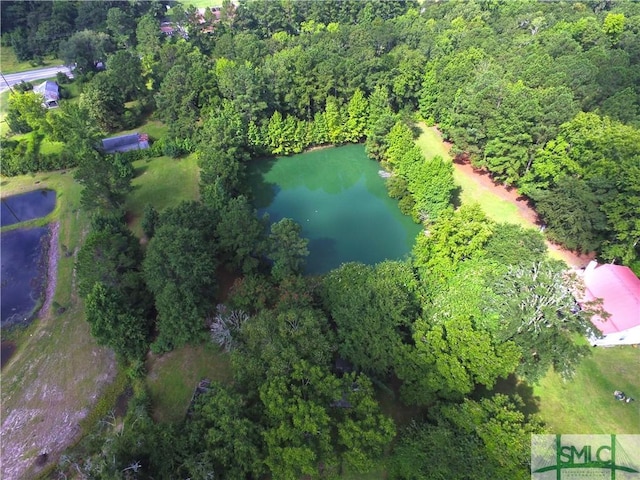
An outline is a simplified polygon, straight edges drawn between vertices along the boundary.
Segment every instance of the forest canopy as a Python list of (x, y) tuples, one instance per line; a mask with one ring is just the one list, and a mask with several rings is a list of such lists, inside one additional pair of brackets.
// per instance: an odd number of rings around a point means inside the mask
[[(23, 60), (57, 53), (67, 64), (74, 64), (78, 99), (46, 112), (31, 92), (11, 94), (7, 121), (17, 138), (3, 138), (3, 176), (72, 166), (83, 189), (83, 206), (94, 218), (77, 260), (77, 283), (91, 331), (99, 343), (113, 349), (129, 374), (134, 395), (120, 428), (101, 424), (86, 445), (66, 456), (59, 472), (77, 471), (98, 478), (234, 478), (335, 478), (383, 470), (389, 479), (469, 478), (457, 460), (472, 457), (477, 478), (528, 478), (528, 435), (545, 430), (539, 419), (524, 410), (522, 398), (491, 393), (498, 382), (512, 375), (532, 384), (552, 369), (568, 379), (589, 349), (580, 338), (591, 333), (590, 317), (599, 305), (576, 306), (579, 282), (562, 263), (548, 259), (542, 233), (490, 220), (476, 204), (459, 205), (452, 163), (440, 157), (426, 159), (416, 143), (416, 122), (439, 126), (456, 159), (487, 171), (494, 181), (516, 188), (532, 201), (550, 241), (640, 270), (640, 3), (625, 1), (545, 2), (529, 1), (243, 1), (200, 13), (192, 6), (166, 2), (2, 2), (2, 40)], [(387, 189), (401, 211), (423, 226), (409, 258), (372, 265), (347, 263), (319, 278), (303, 275), (309, 244), (296, 221), (258, 218), (247, 178), (248, 162), (343, 143), (360, 143), (388, 174)], [(203, 342), (215, 345), (231, 364), (231, 381), (211, 384), (177, 425), (153, 422), (144, 380), (144, 357)], [(132, 193), (133, 162), (166, 155), (180, 161), (188, 154), (198, 161), (199, 199), (159, 211), (149, 203), (141, 220), (144, 236), (140, 243), (127, 228), (126, 198)], [(107, 155), (98, 140), (107, 134), (137, 128), (151, 119), (165, 128), (149, 150)], [(44, 140), (65, 143), (64, 154), (45, 153)], [(233, 285), (223, 287), (221, 271), (233, 277)], [(163, 35), (160, 24), (172, 26), (173, 35)]]

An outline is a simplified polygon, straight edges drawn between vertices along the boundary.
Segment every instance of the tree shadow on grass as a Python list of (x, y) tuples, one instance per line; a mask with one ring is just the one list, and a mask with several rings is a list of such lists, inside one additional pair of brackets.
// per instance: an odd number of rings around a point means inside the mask
[(143, 164), (134, 168), (134, 178), (140, 177), (142, 175), (147, 171), (148, 167), (148, 165), (147, 164)]
[(510, 396), (518, 395), (523, 401), (520, 411), (526, 415), (534, 414), (539, 412), (540, 401), (540, 397), (534, 395), (533, 387), (523, 380), (517, 378), (516, 374), (512, 374), (505, 379), (499, 379), (491, 390), (483, 386), (478, 386), (471, 397), (477, 400), (485, 397), (489, 397), (498, 394), (504, 394)]

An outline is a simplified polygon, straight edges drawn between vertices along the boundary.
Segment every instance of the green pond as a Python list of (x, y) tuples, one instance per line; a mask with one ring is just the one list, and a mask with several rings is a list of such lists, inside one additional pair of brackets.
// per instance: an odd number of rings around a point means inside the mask
[(252, 163), (249, 172), (255, 205), (259, 214), (268, 213), (272, 223), (287, 217), (296, 220), (302, 227), (302, 235), (309, 239), (309, 255), (305, 272), (309, 274), (320, 274), (352, 261), (373, 264), (388, 259), (403, 259), (409, 254), (420, 227), (399, 211), (397, 201), (388, 197), (384, 179), (380, 176), (378, 163), (367, 158), (363, 145), (351, 145), (340, 147), (323, 149), (294, 156), (260, 160)]

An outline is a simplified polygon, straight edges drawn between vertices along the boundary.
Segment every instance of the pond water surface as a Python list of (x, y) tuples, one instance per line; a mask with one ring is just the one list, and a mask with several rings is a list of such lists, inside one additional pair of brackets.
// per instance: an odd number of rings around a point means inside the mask
[(30, 192), (7, 197), (1, 199), (0, 226), (6, 226), (25, 221), (30, 220), (48, 215), (55, 208), (56, 200), (56, 194), (54, 190), (42, 189)]
[(409, 253), (420, 228), (411, 219), (400, 212), (396, 201), (388, 197), (385, 181), (379, 174), (379, 164), (367, 158), (362, 144), (324, 149), (289, 157), (260, 160), (253, 163), (250, 169), (250, 181), (259, 215), (268, 212), (272, 223), (287, 217), (295, 220), (302, 225), (302, 235), (309, 239), (309, 255), (305, 272), (309, 274), (324, 273), (346, 262), (355, 261), (371, 265), (387, 259), (402, 259)]
[(34, 308), (42, 296), (45, 281), (46, 263), (46, 255), (42, 254), (46, 251), (48, 227), (38, 227), (38, 228), (20, 229), (2, 233), (0, 239), (1, 243), (0, 258), (1, 256), (0, 289), (1, 304), (0, 309), (0, 323), (2, 328), (29, 321)]

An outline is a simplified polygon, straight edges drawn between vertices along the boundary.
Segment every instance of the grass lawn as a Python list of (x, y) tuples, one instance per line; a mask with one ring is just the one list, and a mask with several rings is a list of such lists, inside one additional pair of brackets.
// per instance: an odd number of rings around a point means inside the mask
[(213, 381), (230, 382), (232, 378), (231, 368), (228, 355), (219, 351), (219, 347), (209, 344), (195, 346), (187, 346), (160, 356), (150, 356), (147, 365), (148, 370), (147, 385), (152, 401), (154, 419), (161, 422), (179, 422), (184, 418), (195, 388), (200, 380), (207, 378)]
[[(454, 180), (461, 190), (459, 199), (462, 204), (466, 204), (474, 202), (480, 204), (486, 215), (491, 219), (497, 222), (502, 222), (518, 224), (524, 227), (531, 227), (530, 223), (519, 214), (517, 206), (501, 198), (483, 187), (472, 179), (458, 171), (454, 169)], [(416, 142), (421, 149), (426, 158), (430, 159), (436, 156), (440, 156), (445, 159), (450, 160), (451, 159), (442, 141), (434, 130), (421, 123), (419, 126), (422, 132)]]
[(203, 8), (222, 5), (222, 2), (217, 0), (184, 0), (186, 1), (182, 2), (185, 7), (191, 5), (197, 8)]
[(199, 179), (197, 162), (194, 154), (181, 159), (174, 159), (167, 157), (160, 157), (149, 160), (141, 160), (133, 163), (137, 175), (132, 182), (133, 190), (130, 194), (125, 205), (129, 226), (138, 237), (142, 237), (141, 221), (145, 205), (151, 203), (159, 212), (168, 207), (176, 205), (184, 200), (194, 200), (199, 198)]
[(133, 133), (147, 133), (153, 140), (157, 140), (165, 135), (169, 127), (159, 121), (151, 120), (147, 120), (145, 123), (138, 127), (128, 130), (119, 131), (119, 132), (111, 134), (110, 137), (118, 136)]
[(9, 46), (3, 46), (0, 50), (0, 70), (5, 74), (13, 73), (28, 70), (50, 66), (55, 66), (64, 64), (63, 60), (57, 58), (47, 57), (43, 58), (43, 65), (34, 65), (29, 61), (18, 61), (15, 55), (13, 47)]
[(6, 118), (8, 107), (8, 102), (10, 91), (5, 91), (0, 94), (0, 136), (3, 136), (9, 133), (10, 131), (8, 124), (6, 122)]
[[(597, 347), (593, 349), (593, 355), (583, 361), (572, 380), (567, 382), (563, 381), (556, 373), (552, 372), (542, 379), (539, 385), (534, 386), (534, 395), (539, 398), (539, 413), (553, 433), (574, 434), (605, 434), (640, 433), (640, 384), (637, 379), (640, 368), (640, 348), (628, 347), (608, 348)], [(612, 393), (616, 390), (620, 390), (637, 401), (628, 404), (615, 399)]]

